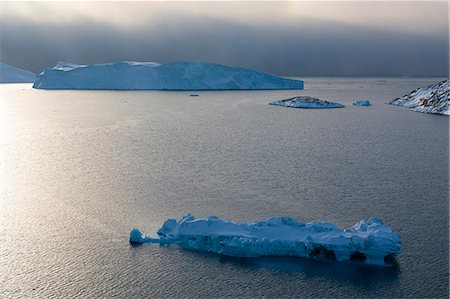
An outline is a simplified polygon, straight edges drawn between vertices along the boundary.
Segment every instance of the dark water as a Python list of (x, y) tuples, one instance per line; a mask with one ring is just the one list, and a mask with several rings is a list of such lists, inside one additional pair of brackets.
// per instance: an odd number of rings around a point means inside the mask
[[(32, 89), (29, 84), (1, 85), (2, 119), (0, 269), (0, 297), (50, 298), (63, 297), (105, 298), (206, 297), (316, 297), (325, 298), (348, 297), (448, 297), (449, 117), (423, 114), (384, 104), (388, 100), (440, 79), (305, 79), (305, 91), (260, 91), (200, 92), (200, 97), (190, 97), (188, 92), (45, 91)], [(189, 212), (199, 217), (213, 215), (238, 221), (256, 221), (275, 215), (287, 215), (303, 221), (323, 220), (347, 227), (364, 218), (380, 217), (402, 236), (402, 253), (394, 269), (286, 258), (237, 259), (156, 246), (130, 247), (127, 236), (134, 225), (148, 232), (157, 229), (167, 217), (179, 217)], [(309, 95), (347, 104), (345, 109), (306, 110), (269, 106), (267, 102), (297, 95)], [(373, 107), (352, 107), (351, 102), (357, 99), (371, 99)]]

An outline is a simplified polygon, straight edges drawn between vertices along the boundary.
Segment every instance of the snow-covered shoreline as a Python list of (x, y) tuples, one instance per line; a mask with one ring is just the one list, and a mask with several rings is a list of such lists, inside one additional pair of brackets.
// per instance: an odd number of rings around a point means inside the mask
[(389, 104), (398, 106), (402, 106), (410, 109), (417, 112), (437, 114), (450, 115), (450, 112), (448, 108), (448, 101), (450, 94), (450, 80), (447, 79), (438, 83), (416, 89), (410, 93), (402, 97), (397, 98), (390, 101), (389, 100)]
[(158, 231), (156, 237), (148, 236), (135, 227), (130, 234), (130, 242), (139, 244), (148, 243), (155, 243), (163, 245), (175, 244), (184, 249), (206, 251), (230, 256), (247, 257), (274, 256), (288, 256), (343, 261), (356, 261), (369, 264), (382, 265), (389, 264), (389, 259), (400, 253), (400, 238), (398, 234), (385, 225), (382, 220), (374, 218), (360, 221), (349, 229), (344, 230), (331, 223), (317, 222), (303, 223), (288, 217), (273, 217), (261, 222), (249, 223), (240, 223), (224, 220), (214, 216), (197, 219), (193, 216), (188, 214), (178, 221), (174, 219), (168, 219)]

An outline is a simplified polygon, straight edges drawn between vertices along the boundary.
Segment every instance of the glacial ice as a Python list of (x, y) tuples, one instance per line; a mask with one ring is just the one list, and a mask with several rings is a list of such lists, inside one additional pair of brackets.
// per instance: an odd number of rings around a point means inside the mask
[(337, 103), (322, 100), (308, 96), (299, 96), (287, 99), (279, 100), (269, 103), (269, 105), (273, 105), (280, 106), (295, 108), (341, 108), (345, 107), (344, 105)]
[(355, 106), (371, 106), (371, 104), (369, 100), (358, 100), (352, 103), (354, 107)]
[(349, 229), (342, 229), (331, 223), (321, 222), (315, 222), (303, 223), (288, 217), (273, 217), (263, 221), (251, 223), (239, 223), (231, 221), (223, 220), (215, 216), (197, 219), (188, 213), (179, 221), (169, 218), (157, 232), (157, 236), (153, 237), (143, 233), (135, 227), (130, 234), (130, 242), (135, 244), (154, 243), (165, 245), (174, 244), (184, 249), (204, 251), (230, 256), (243, 257), (278, 256), (288, 256), (343, 261), (356, 261), (378, 265), (388, 265), (393, 256), (400, 254), (400, 236), (384, 224), (382, 220), (375, 218), (360, 221)]
[(303, 81), (284, 78), (257, 71), (242, 68), (230, 67), (216, 64), (197, 62), (177, 62), (162, 64), (151, 62), (142, 62), (122, 61), (122, 62), (88, 65), (79, 65), (67, 62), (60, 62), (53, 68), (47, 68), (41, 71), (33, 87), (39, 89), (100, 89), (123, 90), (221, 90), (264, 89), (303, 89)]
[(441, 82), (424, 87), (419, 88), (406, 95), (402, 97), (391, 100), (389, 104), (393, 105), (402, 106), (418, 112), (439, 114), (450, 115), (450, 111), (448, 107), (448, 101), (450, 94), (450, 80), (447, 79)]
[(6, 64), (0, 63), (0, 83), (32, 83), (34, 82), (36, 78), (36, 74), (33, 73), (22, 69), (11, 66)]

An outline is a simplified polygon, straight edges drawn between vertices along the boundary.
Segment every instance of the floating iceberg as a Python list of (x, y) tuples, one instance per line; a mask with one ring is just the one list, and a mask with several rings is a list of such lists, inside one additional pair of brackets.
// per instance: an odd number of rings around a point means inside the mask
[(440, 114), (450, 115), (450, 112), (448, 108), (448, 101), (450, 93), (450, 80), (446, 80), (441, 82), (424, 87), (419, 88), (404, 96), (390, 101), (389, 104), (393, 105), (402, 106), (418, 112)]
[(229, 67), (217, 64), (197, 62), (178, 62), (163, 64), (152, 62), (139, 62), (121, 61), (123, 62), (88, 65), (78, 65), (66, 62), (59, 62), (54, 68), (41, 70), (33, 87), (39, 89), (100, 89), (123, 90), (225, 90), (278, 89), (303, 89), (303, 81), (283, 78), (257, 71), (241, 68)]
[(230, 256), (245, 257), (276, 256), (289, 256), (344, 261), (357, 261), (369, 264), (384, 265), (389, 263), (395, 255), (400, 254), (400, 238), (398, 234), (383, 224), (382, 220), (374, 218), (360, 221), (349, 229), (344, 230), (331, 223), (319, 222), (302, 223), (288, 217), (273, 217), (261, 222), (249, 223), (239, 223), (220, 219), (214, 216), (198, 219), (188, 214), (178, 221), (174, 219), (168, 219), (157, 232), (158, 236), (153, 237), (143, 234), (139, 229), (135, 228), (130, 232), (130, 242), (135, 244), (150, 243), (157, 243), (163, 245), (175, 244), (184, 249), (206, 251)]
[(32, 83), (36, 80), (36, 76), (34, 73), (18, 68), (8, 65), (0, 63), (0, 83)]
[(371, 104), (369, 100), (358, 100), (352, 103), (354, 107), (355, 106), (371, 106)]
[(269, 105), (274, 105), (295, 108), (341, 108), (345, 107), (344, 105), (337, 103), (322, 100), (308, 96), (296, 96), (298, 97), (288, 98), (290, 99), (279, 100), (269, 103)]

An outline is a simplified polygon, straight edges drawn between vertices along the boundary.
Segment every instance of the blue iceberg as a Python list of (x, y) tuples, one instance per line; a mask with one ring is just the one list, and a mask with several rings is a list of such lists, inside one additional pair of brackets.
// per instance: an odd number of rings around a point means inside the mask
[(87, 65), (78, 65), (66, 62), (60, 62), (53, 68), (48, 68), (41, 71), (33, 87), (37, 89), (100, 89), (123, 90), (250, 90), (257, 89), (261, 90), (280, 89), (303, 89), (303, 81), (284, 78), (261, 72), (242, 68), (230, 67), (217, 64), (197, 62), (177, 62), (162, 64), (151, 62), (139, 62), (124, 61), (114, 63)]
[(358, 100), (352, 103), (354, 107), (355, 106), (371, 106), (371, 104), (369, 100)]
[(189, 214), (178, 221), (174, 219), (168, 219), (157, 232), (157, 236), (152, 237), (135, 228), (130, 232), (130, 242), (135, 244), (154, 243), (165, 245), (176, 245), (184, 249), (204, 251), (231, 256), (242, 257), (285, 256), (309, 258), (342, 261), (355, 261), (378, 265), (389, 265), (392, 258), (400, 253), (400, 238), (398, 234), (385, 225), (382, 220), (375, 218), (360, 221), (349, 229), (342, 229), (331, 223), (321, 222), (303, 223), (288, 217), (273, 217), (263, 221), (251, 223), (240, 223), (221, 219), (215, 216), (197, 219)]
[(0, 83), (33, 83), (36, 79), (36, 74), (33, 73), (22, 69), (11, 66), (6, 64), (0, 63)]

